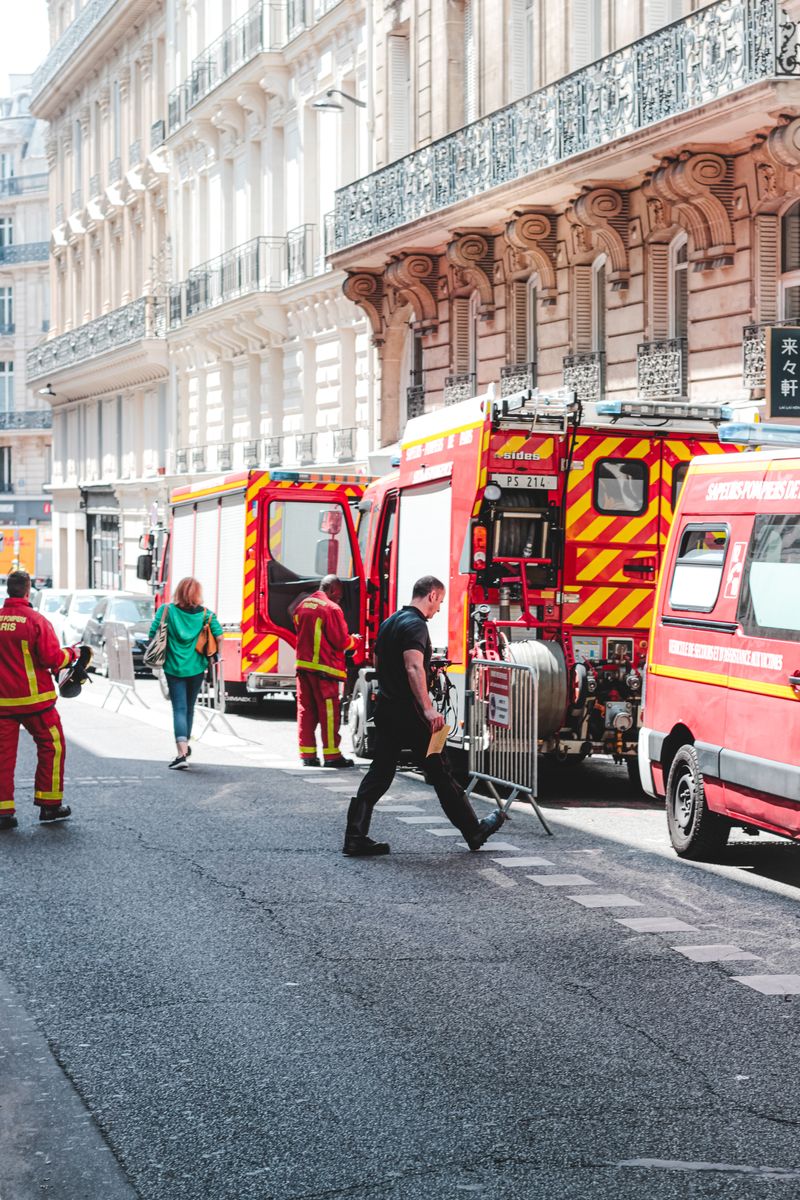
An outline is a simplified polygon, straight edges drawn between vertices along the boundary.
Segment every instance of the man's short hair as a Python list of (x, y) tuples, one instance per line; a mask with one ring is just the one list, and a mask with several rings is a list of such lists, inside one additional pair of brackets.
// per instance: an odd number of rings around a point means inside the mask
[(412, 599), (423, 598), (435, 591), (446, 591), (445, 585), (436, 577), (432, 575), (426, 575), (417, 580), (413, 586)]
[(17, 570), (10, 573), (7, 580), (7, 592), (9, 597), (14, 598), (25, 598), (31, 589), (31, 577), (26, 571)]
[(321, 580), (320, 589), (327, 594), (338, 589), (343, 591), (343, 586), (338, 576), (334, 574), (328, 574)]

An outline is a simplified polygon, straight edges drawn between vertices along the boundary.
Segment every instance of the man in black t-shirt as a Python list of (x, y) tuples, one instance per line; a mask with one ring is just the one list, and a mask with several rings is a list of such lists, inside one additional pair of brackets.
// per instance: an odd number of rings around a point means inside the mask
[(374, 841), (367, 835), (375, 803), (389, 790), (402, 752), (408, 751), (434, 787), (445, 815), (462, 834), (470, 849), (477, 850), (503, 823), (505, 815), (499, 810), (479, 821), (464, 791), (453, 778), (445, 752), (426, 757), (431, 735), (444, 727), (444, 718), (432, 705), (429, 693), (431, 643), (427, 623), (440, 609), (445, 593), (445, 586), (434, 576), (424, 576), (414, 585), (411, 603), (389, 617), (381, 626), (376, 643), (375, 656), (379, 687), (375, 721), (376, 735), (373, 761), (349, 807), (343, 853), (349, 856), (369, 856), (389, 853), (389, 844)]

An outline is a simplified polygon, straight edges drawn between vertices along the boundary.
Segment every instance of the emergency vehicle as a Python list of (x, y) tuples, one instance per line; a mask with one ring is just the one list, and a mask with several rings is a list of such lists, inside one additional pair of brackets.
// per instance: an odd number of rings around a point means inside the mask
[(665, 798), (670, 839), (678, 855), (694, 858), (713, 856), (726, 842), (733, 825), (755, 834), (761, 829), (798, 839), (800, 830), (800, 429), (761, 425), (721, 427), (720, 437), (741, 444), (793, 443), (796, 448), (739, 454), (734, 458), (694, 461), (689, 468), (668, 542), (650, 636), (644, 717), (639, 736), (641, 784), (651, 795)]
[[(726, 415), (720, 407), (641, 402), (596, 404), (583, 410), (568, 391), (546, 395), (533, 391), (498, 400), (490, 393), (409, 420), (401, 448), (399, 470), (368, 485), (359, 504), (358, 542), (343, 550), (340, 566), (350, 556), (348, 627), (357, 628), (352, 604), (362, 600), (360, 619), (369, 665), (380, 622), (410, 599), (414, 580), (425, 574), (437, 575), (448, 586), (445, 604), (429, 625), (433, 647), (453, 686), (440, 699), (456, 747), (464, 748), (464, 716), (469, 664), (474, 657), (508, 659), (535, 667), (538, 677), (540, 749), (561, 759), (608, 752), (634, 772), (642, 675), (656, 579), (677, 493), (691, 457), (722, 454), (714, 423)], [(366, 664), (352, 682), (348, 717), (356, 753), (370, 753), (375, 674)], [(288, 628), (280, 574), (265, 572), (264, 630), (284, 639)], [(302, 491), (291, 498), (294, 505), (304, 504)]]
[[(353, 556), (355, 507), (363, 495), (365, 478), (347, 475), (251, 470), (179, 488), (171, 494), (169, 534), (157, 573), (156, 588), (166, 601), (180, 579), (191, 574), (201, 582), (205, 605), (216, 613), (224, 631), (221, 648), (226, 695), (269, 697), (295, 691), (295, 634), (292, 617), (294, 603), (317, 588), (323, 575), (335, 572), (346, 581), (342, 604), (351, 632), (357, 632), (364, 607), (364, 585)], [(147, 547), (156, 550), (159, 538), (156, 532), (146, 535)], [(153, 566), (145, 554), (142, 575), (148, 578)]]

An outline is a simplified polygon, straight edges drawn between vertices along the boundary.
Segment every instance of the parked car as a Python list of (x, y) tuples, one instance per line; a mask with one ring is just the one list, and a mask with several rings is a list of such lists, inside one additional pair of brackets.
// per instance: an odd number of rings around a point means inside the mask
[(106, 629), (109, 624), (123, 625), (128, 629), (131, 642), (134, 671), (150, 673), (143, 663), (143, 657), (154, 612), (154, 597), (130, 593), (112, 593), (101, 598), (94, 607), (84, 628), (83, 641), (93, 649), (93, 668), (100, 674), (107, 673), (108, 665), (105, 646), (106, 642)]
[(71, 593), (65, 589), (45, 588), (39, 591), (32, 590), (31, 597), (31, 604), (53, 624), (54, 618), (65, 603), (69, 601)]
[(72, 592), (65, 600), (57, 611), (50, 618), (62, 645), (72, 645), (82, 640), (86, 623), (98, 601), (111, 593), (100, 589), (79, 589)]

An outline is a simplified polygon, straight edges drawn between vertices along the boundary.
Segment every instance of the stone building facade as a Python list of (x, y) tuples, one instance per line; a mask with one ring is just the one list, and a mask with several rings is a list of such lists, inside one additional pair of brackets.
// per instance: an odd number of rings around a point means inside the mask
[[(495, 386), (501, 393), (536, 384), (545, 389), (570, 385), (582, 399), (649, 397), (714, 401), (758, 398), (764, 386), (764, 326), (800, 316), (800, 58), (795, 18), (772, 0), (702, 5), (628, 4), (575, 0), (558, 8), (524, 0), (410, 0), (376, 8), (373, 53), (377, 168), (369, 176), (337, 191), (334, 265), (348, 273), (344, 292), (367, 312), (381, 361), (381, 440), (394, 441), (408, 416)], [(412, 100), (398, 62), (411, 63)]]
[(44, 489), (50, 477), (52, 415), (46, 397), (39, 396), (37, 388), (26, 385), (26, 352), (40, 340), (49, 327), (48, 247), (48, 177), (44, 146), (45, 126), (30, 114), (31, 77), (12, 75), (9, 97), (0, 97), (0, 526), (41, 524), (40, 540), (46, 552), (39, 564), (40, 571), (49, 574), (50, 499)]

